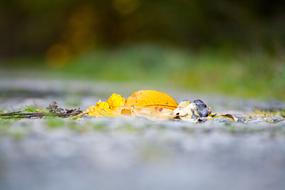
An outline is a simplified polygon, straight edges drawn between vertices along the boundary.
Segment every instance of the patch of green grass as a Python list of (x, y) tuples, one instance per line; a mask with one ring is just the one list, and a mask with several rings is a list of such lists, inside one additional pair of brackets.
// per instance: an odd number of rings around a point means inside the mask
[(12, 120), (0, 119), (0, 135), (3, 135), (7, 133), (8, 129), (12, 126), (13, 122)]
[(82, 132), (82, 127), (84, 127), (76, 122), (71, 122), (67, 124), (67, 126), (68, 128), (77, 132)]
[(256, 52), (243, 52), (224, 50), (203, 50), (199, 52), (194, 52), (187, 50), (168, 48), (163, 48), (152, 46), (134, 46), (113, 50), (99, 50), (73, 57), (70, 61), (62, 66), (54, 67), (42, 61), (42, 69), (38, 69), (37, 73), (45, 73), (49, 76), (64, 78), (91, 80), (126, 81), (161, 87), (176, 88), (182, 88), (199, 92), (208, 93), (220, 93), (232, 96), (237, 96), (253, 98), (274, 99), (278, 99), (285, 100), (285, 66), (283, 56), (272, 55), (264, 51)]
[(21, 123), (20, 126), (14, 126), (15, 120), (11, 119), (0, 119), (0, 136), (12, 138), (14, 140), (21, 140), (25, 137), (27, 133), (27, 129), (25, 128), (27, 124), (25, 123)]
[(96, 131), (101, 131), (99, 132), (104, 131), (108, 131), (108, 126), (107, 126), (100, 124), (93, 124), (93, 129)]
[(28, 106), (26, 106), (23, 110), (23, 112), (33, 113), (34, 112), (40, 112), (43, 110), (35, 106), (31, 105)]
[(70, 129), (78, 133), (84, 133), (93, 131), (94, 129), (98, 131), (102, 131), (100, 127), (100, 129), (98, 128), (94, 128), (94, 124), (89, 122), (83, 123), (78, 122), (80, 121), (73, 120), (75, 121), (71, 121), (67, 122), (66, 126)]
[(233, 52), (205, 51), (195, 53), (188, 51), (172, 49), (166, 49), (151, 47), (136, 47), (112, 51), (104, 51), (87, 54), (81, 56), (73, 59), (71, 63), (58, 70), (68, 77), (77, 76), (87, 79), (94, 79), (120, 81), (131, 81), (148, 83), (166, 86), (170, 86), (184, 88), (206, 93), (211, 92), (219, 92), (228, 95), (234, 96), (285, 99), (285, 66), (279, 58), (270, 55), (265, 52), (241, 54)]
[(26, 135), (26, 131), (24, 129), (16, 128), (18, 129), (9, 130), (8, 133), (9, 137), (10, 137), (14, 140), (18, 141), (23, 139)]
[(283, 118), (285, 118), (285, 109), (283, 110), (281, 110), (280, 113)]
[(8, 120), (12, 122), (18, 121), (18, 120), (22, 119), (22, 118), (16, 115), (13, 115), (9, 116), (0, 116), (0, 120)]
[(138, 133), (142, 131), (143, 129), (136, 128), (135, 125), (129, 124), (125, 124), (121, 126), (120, 126), (117, 128), (115, 129), (121, 132), (130, 133)]
[(47, 120), (46, 118), (46, 123), (49, 128), (58, 128), (63, 127), (65, 126), (65, 122), (64, 119), (60, 118), (48, 118)]
[(237, 126), (230, 124), (225, 128), (223, 128), (224, 131), (228, 133), (239, 135), (250, 134), (248, 135), (252, 134), (261, 133), (266, 133), (272, 129), (268, 128), (262, 128), (252, 127), (248, 125), (242, 126)]

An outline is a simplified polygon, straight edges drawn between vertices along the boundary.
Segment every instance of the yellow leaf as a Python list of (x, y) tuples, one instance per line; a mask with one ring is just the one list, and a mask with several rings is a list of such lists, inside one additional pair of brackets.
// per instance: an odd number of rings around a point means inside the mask
[(111, 111), (109, 104), (107, 102), (103, 102), (99, 101), (100, 102), (97, 102), (95, 106), (91, 106), (86, 110), (86, 114), (89, 116), (98, 117), (111, 117), (116, 116), (116, 115), (112, 109)]
[(118, 108), (124, 106), (125, 102), (125, 98), (118, 94), (114, 93), (108, 98), (107, 102), (109, 105), (110, 109), (112, 109), (113, 110)]
[(125, 100), (121, 95), (114, 93), (108, 98), (109, 99), (105, 102), (100, 102), (102, 101), (97, 102), (95, 106), (91, 106), (87, 109), (85, 113), (89, 116), (98, 117), (112, 117), (116, 116), (120, 114), (120, 109), (118, 112), (117, 109), (125, 105)]
[(176, 109), (177, 105), (177, 103), (174, 98), (173, 98), (167, 94), (159, 91), (153, 90), (142, 90), (134, 92), (131, 96), (130, 96), (127, 98), (125, 106), (130, 107), (150, 107), (165, 108), (173, 110)]
[(141, 90), (135, 92), (130, 96), (127, 98), (126, 102), (125, 107), (129, 108), (131, 113), (134, 115), (139, 116), (146, 117), (151, 119), (155, 118), (156, 119), (170, 119), (172, 116), (172, 112), (177, 106), (177, 104), (174, 98), (173, 98), (167, 94), (159, 91), (151, 90)]

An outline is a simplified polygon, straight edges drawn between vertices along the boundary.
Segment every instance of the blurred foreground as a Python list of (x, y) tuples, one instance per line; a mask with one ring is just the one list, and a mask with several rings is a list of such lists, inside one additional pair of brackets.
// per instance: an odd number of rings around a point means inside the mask
[[(199, 124), (179, 121), (152, 121), (141, 118), (85, 118), (78, 120), (56, 118), (34, 119), (0, 119), (0, 189), (11, 190), (21, 189), (25, 190), (84, 189), (102, 189), (106, 190), (121, 189), (129, 190), (138, 189), (164, 190), (169, 189), (187, 190), (192, 188), (200, 190), (206, 189), (221, 190), (257, 189), (264, 190), (283, 190), (285, 184), (284, 180), (285, 154), (285, 115), (276, 116), (269, 114), (263, 118), (250, 120), (249, 122), (232, 122), (222, 119)], [(2, 111), (16, 111), (24, 109), (28, 106), (46, 107), (49, 103), (55, 100), (65, 107), (79, 107), (83, 109), (101, 99), (105, 99), (113, 90), (124, 95), (129, 94), (139, 86), (127, 83), (100, 83), (76, 81), (17, 79), (6, 79), (2, 78), (0, 82), (0, 107)], [(276, 102), (246, 101), (244, 100), (204, 94), (196, 94), (186, 91), (176, 91), (169, 89), (163, 89), (179, 100), (201, 98), (216, 111), (246, 115), (258, 109), (271, 112), (285, 110), (285, 102)], [(152, 86), (140, 86), (148, 88)]]

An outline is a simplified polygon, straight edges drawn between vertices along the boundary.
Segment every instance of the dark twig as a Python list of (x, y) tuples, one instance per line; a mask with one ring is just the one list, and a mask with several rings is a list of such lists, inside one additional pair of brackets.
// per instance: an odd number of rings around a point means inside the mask
[(45, 116), (46, 114), (47, 116), (47, 114), (39, 112), (28, 113), (14, 112), (8, 112), (10, 113), (6, 113), (0, 114), (0, 117), (4, 119), (9, 119), (16, 118), (14, 119), (19, 118), (19, 119), (22, 118), (41, 118)]
[(82, 113), (82, 111), (81, 110), (77, 108), (78, 109), (65, 109), (58, 106), (57, 102), (52, 102), (47, 108), (49, 112), (59, 117), (65, 117), (63, 118), (74, 116), (76, 116)]
[(24, 112), (19, 111), (6, 113), (0, 113), (0, 118), (5, 119), (20, 119), (27, 118), (29, 119), (34, 118), (42, 118), (46, 116), (51, 116), (65, 118), (76, 116), (82, 113), (83, 112), (79, 109), (68, 109), (60, 108), (57, 104), (56, 102), (52, 102), (47, 108), (47, 112)]

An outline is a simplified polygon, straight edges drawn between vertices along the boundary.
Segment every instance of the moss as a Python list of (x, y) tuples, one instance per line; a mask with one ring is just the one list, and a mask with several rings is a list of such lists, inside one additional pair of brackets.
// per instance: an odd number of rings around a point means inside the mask
[(12, 139), (17, 141), (21, 140), (26, 136), (26, 132), (22, 130), (16, 129), (17, 130), (12, 130), (11, 132), (11, 129), (8, 133), (8, 134)]
[(95, 131), (100, 131), (100, 132), (104, 131), (108, 131), (108, 126), (107, 126), (100, 124), (95, 124), (92, 126)]
[(135, 125), (127, 124), (123, 124), (125, 125), (120, 126), (117, 128), (115, 129), (118, 131), (128, 133), (138, 133), (142, 131), (144, 129), (140, 128), (136, 128)]
[(31, 105), (30, 106), (26, 106), (23, 111), (24, 112), (32, 113), (35, 112), (40, 112), (41, 110), (41, 109), (35, 106)]
[(48, 127), (53, 128), (57, 128), (64, 127), (65, 125), (64, 119), (58, 118), (50, 118), (46, 120), (46, 123)]
[(84, 133), (92, 131), (92, 128), (90, 124), (86, 123), (83, 124), (77, 121), (72, 120), (68, 120), (66, 123), (66, 127), (77, 133)]
[(0, 135), (4, 135), (8, 133), (9, 128), (12, 126), (13, 122), (14, 121), (8, 120), (4, 119), (6, 120), (0, 119)]
[(226, 127), (227, 130), (226, 131), (232, 134), (236, 134), (237, 133), (237, 129), (236, 126), (227, 124), (227, 129)]
[(280, 111), (280, 115), (284, 118), (285, 118), (285, 109), (284, 109)]

